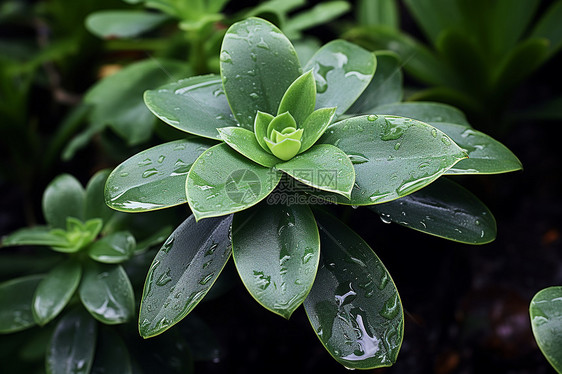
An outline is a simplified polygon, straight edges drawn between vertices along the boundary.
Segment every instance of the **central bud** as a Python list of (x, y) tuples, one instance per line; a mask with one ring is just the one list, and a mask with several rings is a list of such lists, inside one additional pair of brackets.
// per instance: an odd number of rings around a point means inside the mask
[(267, 146), (273, 155), (284, 161), (289, 160), (298, 154), (301, 147), (301, 140), (303, 133), (303, 129), (297, 129), (297, 125), (295, 120), (289, 112), (285, 112), (273, 118), (269, 124), (264, 140)]

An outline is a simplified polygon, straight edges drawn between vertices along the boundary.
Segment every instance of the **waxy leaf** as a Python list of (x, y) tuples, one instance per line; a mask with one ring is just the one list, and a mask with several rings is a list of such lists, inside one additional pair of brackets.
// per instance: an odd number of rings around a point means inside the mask
[(285, 172), (294, 178), (307, 185), (325, 191), (334, 192), (349, 198), (354, 184), (355, 177), (355, 173), (353, 165), (345, 153), (339, 148), (329, 144), (320, 144), (312, 147), (306, 152), (296, 156), (290, 160), (276, 165), (276, 168)]
[(144, 287), (139, 318), (139, 331), (142, 337), (147, 338), (160, 334), (171, 327), (185, 317), (199, 302), (209, 290), (216, 280), (230, 256), (231, 251), (229, 235), (232, 217), (210, 218), (197, 222), (193, 214), (178, 227), (166, 241), (156, 256), (150, 267)]
[(46, 357), (46, 370), (47, 374), (64, 374), (68, 373), (85, 374), (89, 373), (92, 366), (96, 346), (97, 332), (97, 322), (92, 318), (81, 308), (77, 308), (66, 314), (58, 322), (47, 350)]
[(316, 108), (337, 107), (336, 112), (337, 116), (345, 113), (361, 94), (369, 84), (375, 72), (376, 66), (376, 60), (375, 55), (358, 46), (342, 40), (337, 40), (324, 45), (309, 61), (303, 70), (307, 71), (313, 69), (317, 89)]
[(388, 51), (375, 52), (377, 64), (375, 75), (367, 87), (360, 96), (347, 111), (347, 113), (360, 114), (369, 114), (380, 113), (373, 108), (383, 105), (397, 103), (401, 101), (403, 96), (402, 81), (402, 75), (399, 58), (395, 53)]
[(337, 203), (355, 205), (371, 205), (390, 201), (417, 191), (435, 180), (461, 159), (466, 158), (466, 154), (447, 135), (433, 127), (418, 121), (401, 117), (369, 115), (347, 119), (339, 122), (329, 128), (319, 142), (335, 145), (348, 155), (355, 168), (355, 183), (350, 200), (335, 196)]
[(530, 305), (530, 314), (532, 330), (538, 345), (540, 349), (548, 361), (555, 369), (558, 373), (562, 373), (562, 287), (556, 286), (546, 288), (538, 292), (533, 298)]
[(255, 119), (254, 126), (254, 132), (256, 139), (260, 145), (264, 150), (269, 149), (264, 139), (268, 136), (267, 131), (269, 125), (274, 118), (274, 116), (270, 114), (258, 111)]
[(394, 222), (406, 227), (432, 235), (459, 242), (470, 244), (485, 244), (494, 240), (497, 232), (495, 219), (487, 207), (473, 194), (456, 183), (445, 178), (439, 178), (435, 182), (416, 192), (396, 200), (368, 207), (379, 214), (384, 223)]
[(57, 316), (67, 304), (75, 292), (79, 285), (82, 273), (82, 269), (79, 263), (71, 260), (68, 260), (54, 267), (44, 278), (39, 284), (33, 297), (32, 306), (33, 317), (36, 323), (41, 326), (45, 325)]
[(112, 10), (110, 11), (100, 11), (92, 13), (86, 18), (85, 23), (86, 28), (96, 36), (109, 39), (116, 38), (129, 38), (134, 37), (152, 29), (160, 24), (170, 17), (162, 14), (145, 12), (141, 10), (137, 11), (121, 10)]
[(316, 142), (323, 134), (332, 121), (335, 116), (336, 108), (324, 108), (314, 111), (303, 124), (299, 126), (303, 131), (299, 153), (301, 153), (307, 150), (316, 143)]
[(311, 324), (322, 344), (335, 359), (347, 368), (356, 369), (367, 369), (391, 366), (396, 361), (403, 337), (404, 322), (403, 309), (397, 289), (385, 267), (369, 246), (355, 233), (338, 220), (324, 213), (315, 213), (319, 227), (322, 252), (318, 273), (312, 289), (304, 303), (305, 309)]
[(102, 229), (103, 223), (101, 219), (97, 218), (83, 222), (73, 217), (67, 217), (67, 227), (66, 231), (59, 229), (55, 229), (51, 231), (52, 233), (66, 237), (67, 241), (63, 246), (59, 246), (51, 245), (52, 250), (64, 253), (74, 253), (79, 251), (94, 241)]
[(429, 102), (401, 102), (403, 103), (388, 104), (379, 106), (372, 111), (377, 114), (398, 116), (405, 117), (428, 123), (444, 122), (464, 125), (469, 128), (470, 126), (464, 114), (459, 110), (446, 104)]
[(139, 153), (126, 160), (114, 169), (106, 181), (105, 197), (107, 205), (114, 209), (130, 212), (145, 211), (160, 209), (185, 203), (187, 200), (185, 192), (185, 181), (192, 164), (212, 143), (203, 139), (185, 139), (159, 145)]
[(64, 174), (55, 178), (47, 187), (43, 195), (42, 206), (45, 219), (50, 226), (57, 228), (66, 229), (67, 225), (67, 217), (73, 217), (82, 220), (84, 217), (85, 193), (84, 189), (78, 180), (69, 174)]
[(132, 286), (127, 275), (124, 270), (120, 265), (107, 265), (89, 261), (84, 270), (84, 276), (79, 288), (79, 293), (82, 303), (94, 318), (105, 324), (117, 324), (126, 322), (134, 316), (134, 296)]
[(32, 312), (32, 303), (33, 295), (43, 276), (34, 275), (13, 279), (0, 284), (0, 333), (10, 333), (20, 331), (35, 325), (35, 323)]
[(122, 339), (116, 332), (109, 328), (104, 326), (99, 333), (94, 362), (92, 367), (91, 374), (133, 374), (130, 357), (127, 347)]
[(308, 205), (287, 205), (279, 204), (271, 205), (263, 203), (252, 208), (234, 215), (232, 226), (232, 251), (237, 270), (245, 286), (253, 297), (265, 308), (288, 319), (294, 311), (306, 298), (314, 281), (320, 254), (320, 241), (315, 219)]
[(272, 114), (277, 113), (280, 102), (287, 89), (301, 74), (301, 68), (294, 48), (290, 42), (277, 27), (267, 21), (256, 18), (250, 18), (236, 23), (229, 28), (224, 38), (220, 56), (220, 67), (225, 93), (233, 113), (239, 124), (244, 127), (249, 129), (253, 128), (255, 116), (258, 110)]
[(2, 246), (38, 245), (39, 246), (48, 246), (67, 247), (71, 245), (66, 236), (62, 230), (52, 230), (47, 227), (41, 226), (30, 228), (23, 228), (7, 236), (2, 239)]
[(312, 71), (308, 71), (295, 80), (289, 87), (285, 93), (279, 105), (277, 113), (278, 115), (289, 111), (298, 125), (303, 124), (306, 119), (314, 110), (316, 102), (316, 89), (315, 80)]
[(521, 163), (515, 155), (504, 145), (483, 133), (466, 126), (447, 123), (429, 123), (445, 133), (458, 145), (467, 152), (468, 158), (460, 161), (447, 171), (446, 174), (495, 174), (509, 172), (519, 170), (523, 168)]
[(262, 148), (256, 139), (255, 135), (252, 131), (237, 127), (230, 127), (228, 128), (219, 129), (220, 136), (230, 147), (251, 160), (265, 167), (271, 167), (281, 161), (276, 157)]
[(159, 118), (166, 123), (182, 131), (212, 139), (220, 139), (217, 128), (237, 125), (223, 90), (221, 78), (216, 75), (206, 75), (184, 79), (144, 93), (144, 101), (147, 107)]
[(230, 148), (227, 144), (222, 143), (208, 149), (196, 160), (189, 172), (186, 186), (188, 203), (196, 219), (220, 216), (240, 211), (256, 204), (270, 194), (280, 180), (282, 173), (272, 169), (263, 167), (254, 163)]
[(110, 234), (92, 244), (88, 249), (88, 253), (89, 257), (96, 261), (111, 264), (120, 263), (129, 259), (132, 255), (135, 249), (136, 242), (132, 234), (126, 231), (121, 231)]
[(87, 220), (97, 218), (101, 218), (105, 226), (115, 212), (108, 207), (105, 203), (104, 196), (105, 183), (110, 173), (110, 170), (103, 170), (96, 173), (88, 182), (86, 187), (85, 208), (84, 218)]

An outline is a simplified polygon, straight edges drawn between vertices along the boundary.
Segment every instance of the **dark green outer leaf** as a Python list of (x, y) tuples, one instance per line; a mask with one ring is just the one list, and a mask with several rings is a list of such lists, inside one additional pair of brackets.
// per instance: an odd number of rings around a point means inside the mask
[(127, 347), (119, 335), (109, 328), (105, 327), (100, 331), (97, 346), (91, 374), (131, 374), (132, 370), (131, 361)]
[(47, 187), (44, 193), (42, 202), (43, 212), (45, 219), (50, 226), (57, 228), (66, 229), (66, 225), (67, 217), (74, 217), (83, 221), (84, 215), (84, 209), (85, 193), (84, 189), (78, 180), (69, 174), (63, 174), (55, 178)]
[(396, 54), (390, 51), (375, 52), (377, 63), (375, 75), (365, 90), (347, 111), (348, 113), (357, 114), (373, 114), (377, 113), (374, 108), (387, 104), (399, 103), (403, 97), (402, 81), (403, 81), (399, 58)]
[(82, 269), (79, 263), (68, 259), (51, 270), (39, 284), (34, 294), (32, 302), (32, 309), (34, 320), (41, 326), (45, 325), (57, 316), (67, 304), (78, 287), (82, 273)]
[(562, 286), (545, 288), (538, 292), (533, 298), (530, 305), (530, 314), (532, 330), (539, 347), (551, 365), (555, 368), (558, 373), (562, 373)]
[(93, 243), (88, 249), (88, 255), (94, 260), (99, 262), (111, 264), (120, 263), (130, 258), (133, 254), (136, 245), (135, 238), (127, 231), (120, 231), (108, 235)]
[(81, 308), (76, 308), (64, 316), (57, 324), (46, 354), (46, 370), (47, 374), (66, 374), (70, 373), (83, 374), (89, 374), (92, 366), (96, 344), (97, 332), (97, 322), (92, 318)]
[(522, 164), (514, 154), (504, 145), (485, 134), (465, 126), (447, 123), (429, 123), (448, 135), (457, 144), (467, 152), (468, 158), (460, 161), (447, 171), (446, 174), (492, 174), (510, 172), (522, 169)]
[(85, 208), (85, 212), (84, 216), (85, 220), (99, 218), (103, 220), (104, 226), (110, 219), (114, 213), (105, 203), (104, 198), (104, 190), (106, 181), (111, 171), (106, 169), (98, 172), (90, 179), (86, 187)]
[(322, 250), (319, 270), (312, 289), (304, 303), (305, 309), (311, 324), (321, 342), (331, 355), (344, 366), (354, 369), (366, 369), (390, 366), (396, 361), (403, 337), (404, 321), (403, 310), (399, 295), (389, 273), (370, 247), (355, 233), (339, 221), (325, 213), (315, 212), (319, 225)]
[(47, 246), (68, 247), (70, 244), (65, 235), (59, 232), (59, 234), (55, 233), (47, 227), (41, 226), (30, 228), (23, 228), (3, 238), (2, 239), (2, 246), (9, 246), (32, 245)]
[(223, 90), (222, 81), (218, 75), (206, 75), (185, 79), (166, 85), (155, 90), (149, 90), (144, 93), (144, 101), (149, 110), (164, 122), (182, 131), (212, 139), (220, 139), (217, 128), (233, 126), (237, 126), (237, 122), (234, 118)]
[(8, 333), (20, 331), (35, 325), (32, 312), (32, 303), (33, 295), (43, 276), (34, 275), (25, 277), (14, 279), (0, 284), (0, 333)]
[(301, 305), (312, 287), (317, 271), (320, 252), (320, 241), (315, 219), (308, 205), (285, 205), (279, 204), (271, 205), (263, 203), (248, 210), (234, 214), (232, 226), (232, 243), (233, 257), (239, 274), (245, 286), (253, 297), (265, 308), (288, 319), (297, 307)]
[(100, 11), (92, 13), (86, 18), (85, 23), (86, 28), (95, 35), (102, 38), (131, 38), (150, 30), (162, 23), (168, 18), (166, 15), (141, 11), (115, 10), (110, 11)]
[(105, 197), (107, 205), (114, 209), (130, 212), (145, 211), (165, 208), (185, 203), (187, 200), (185, 192), (185, 181), (188, 173), (193, 163), (201, 154), (214, 143), (203, 139), (185, 139), (159, 145), (139, 153), (126, 160), (113, 170), (107, 180), (105, 192)]
[(350, 200), (334, 195), (338, 203), (354, 205), (371, 205), (390, 201), (417, 191), (435, 180), (466, 155), (447, 135), (431, 126), (418, 121), (400, 117), (371, 115), (351, 118), (341, 121), (328, 128), (325, 134), (318, 142), (332, 144), (346, 153), (354, 165), (356, 178)]
[(231, 250), (229, 235), (232, 217), (209, 218), (196, 222), (193, 214), (177, 228), (163, 245), (153, 261), (147, 276), (142, 297), (139, 319), (139, 333), (145, 338), (157, 335), (168, 329), (185, 317), (199, 302), (209, 290), (216, 280), (230, 256)]
[(391, 115), (405, 117), (428, 123), (439, 122), (444, 122), (457, 124), (471, 127), (464, 114), (459, 110), (454, 107), (445, 104), (429, 102), (404, 102), (401, 103), (381, 105), (373, 110), (373, 114)]
[(210, 148), (201, 155), (193, 165), (188, 175), (186, 186), (188, 203), (193, 213), (197, 219), (224, 215), (240, 211), (256, 204), (267, 196), (273, 190), (280, 180), (282, 173), (270, 168), (263, 167), (251, 161), (232, 149), (227, 145), (223, 143)]
[(83, 304), (94, 318), (105, 324), (116, 324), (123, 323), (132, 318), (134, 314), (134, 296), (132, 286), (126, 273), (120, 265), (107, 265), (89, 261), (85, 267), (84, 272), (84, 276), (79, 289), (80, 298)]
[(316, 101), (316, 108), (337, 107), (336, 114), (338, 116), (346, 112), (369, 84), (374, 75), (377, 63), (375, 55), (358, 46), (342, 40), (337, 40), (324, 45), (310, 60), (305, 67), (304, 71), (313, 70), (316, 81), (317, 96)]
[(459, 242), (470, 244), (485, 244), (494, 240), (497, 232), (495, 219), (487, 207), (473, 194), (459, 185), (445, 178), (439, 178), (435, 182), (412, 194), (390, 202), (368, 207), (380, 215), (384, 223), (394, 222), (406, 227), (432, 235)]
[(288, 87), (302, 73), (295, 49), (290, 42), (277, 27), (264, 20), (256, 18), (250, 18), (232, 25), (227, 32), (223, 41), (220, 58), (221, 74), (226, 95), (234, 116), (242, 126), (249, 129), (253, 128), (254, 119), (258, 110), (272, 114), (276, 113), (282, 97)]

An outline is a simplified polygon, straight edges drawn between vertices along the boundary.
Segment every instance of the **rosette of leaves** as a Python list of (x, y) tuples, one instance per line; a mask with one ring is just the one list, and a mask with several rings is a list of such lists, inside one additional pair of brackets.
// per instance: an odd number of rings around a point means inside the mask
[[(458, 121), (463, 132), (470, 128), (459, 112), (448, 106), (410, 108), (395, 104), (395, 78), (389, 87), (390, 102), (382, 99), (376, 88), (388, 79), (376, 76), (377, 56), (340, 39), (321, 47), (303, 67), (291, 43), (275, 26), (261, 19), (252, 18), (233, 24), (226, 33), (221, 49), (221, 74), (193, 77), (144, 93), (145, 104), (158, 117), (175, 128), (197, 136), (158, 145), (126, 160), (110, 174), (106, 187), (106, 204), (115, 209), (130, 212), (148, 211), (188, 203), (193, 214), (172, 233), (155, 258), (147, 275), (139, 317), (139, 332), (144, 337), (153, 337), (168, 329), (190, 313), (215, 282), (231, 255), (242, 281), (252, 296), (267, 309), (288, 319), (302, 303), (314, 330), (329, 353), (345, 367), (363, 369), (390, 366), (395, 362), (402, 342), (404, 321), (401, 301), (390, 275), (368, 244), (336, 218), (301, 201), (327, 201), (353, 206), (389, 203), (407, 198), (447, 173), (477, 147), (463, 149), (441, 129), (413, 118), (449, 120), (450, 129), (467, 147), (472, 139), (456, 134)], [(393, 209), (421, 214), (426, 208), (428, 220), (424, 231), (454, 240), (480, 244), (494, 239), (496, 222), (481, 202), (460, 186), (444, 182), (433, 190)], [(470, 173), (496, 157), (485, 149), (484, 155), (458, 173)], [(361, 113), (377, 103), (386, 106), (385, 111), (352, 117), (345, 112)], [(381, 55), (383, 77), (393, 68), (393, 56)], [(400, 117), (391, 112), (409, 110), (414, 118)]]
[[(131, 365), (125, 344), (119, 336), (109, 328), (99, 327), (97, 321), (105, 325), (121, 324), (131, 319), (135, 313), (134, 293), (130, 280), (121, 264), (149, 246), (160, 243), (167, 236), (161, 232), (137, 244), (130, 231), (116, 231), (118, 213), (104, 205), (103, 190), (109, 171), (105, 170), (93, 175), (85, 189), (72, 175), (64, 174), (54, 179), (45, 190), (42, 203), (44, 215), (47, 225), (21, 229), (3, 238), (1, 246), (46, 246), (53, 252), (55, 266), (45, 274), (28, 275), (9, 280), (0, 284), (0, 333), (5, 334), (29, 329), (37, 325), (42, 327), (52, 322), (55, 326), (37, 330), (35, 337), (38, 343), (50, 340), (46, 350), (46, 367), (48, 373), (89, 372), (92, 367), (99, 369), (111, 367), (122, 373), (131, 373)], [(96, 351), (96, 340), (106, 342)], [(116, 364), (114, 353), (118, 355), (120, 364)], [(29, 268), (33, 269), (33, 259), (29, 260)], [(110, 344), (113, 348), (109, 350), (102, 347)]]

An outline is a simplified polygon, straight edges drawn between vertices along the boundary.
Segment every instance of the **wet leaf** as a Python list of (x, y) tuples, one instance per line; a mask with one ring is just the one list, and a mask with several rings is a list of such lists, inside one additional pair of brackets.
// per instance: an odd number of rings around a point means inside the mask
[(340, 121), (329, 128), (319, 142), (335, 145), (347, 154), (354, 165), (356, 178), (350, 200), (333, 194), (338, 203), (354, 205), (372, 205), (394, 200), (419, 190), (434, 181), (460, 160), (466, 157), (465, 153), (444, 133), (422, 122), (401, 117), (368, 115)]
[(277, 111), (277, 115), (288, 112), (292, 115), (298, 126), (302, 125), (310, 114), (314, 111), (316, 100), (316, 88), (314, 76), (311, 71), (308, 71), (295, 80), (289, 87), (283, 96)]
[(139, 333), (145, 338), (157, 335), (165, 331), (184, 318), (201, 300), (209, 290), (216, 280), (230, 256), (231, 251), (229, 233), (232, 217), (209, 218), (196, 222), (193, 214), (178, 227), (166, 241), (156, 256), (147, 275), (142, 298), (139, 319)]
[(67, 247), (71, 245), (71, 244), (61, 230), (52, 230), (47, 227), (41, 226), (30, 228), (23, 228), (3, 238), (2, 239), (2, 246), (18, 246), (27, 245), (48, 246)]
[(236, 126), (237, 123), (233, 116), (224, 92), (220, 76), (214, 75), (204, 75), (181, 80), (164, 86), (154, 90), (145, 91), (144, 98), (147, 107), (159, 118), (166, 123), (182, 131), (212, 139), (220, 139), (217, 128)]
[(121, 263), (129, 259), (133, 254), (136, 245), (135, 238), (127, 231), (120, 231), (108, 235), (93, 243), (88, 249), (88, 253), (89, 257), (96, 261), (111, 264)]
[(134, 296), (132, 286), (126, 273), (120, 265), (107, 265), (90, 261), (85, 265), (83, 279), (80, 285), (79, 292), (80, 298), (83, 304), (94, 318), (105, 324), (116, 324), (123, 323), (131, 319), (134, 315)]
[(251, 160), (264, 167), (271, 167), (281, 161), (278, 158), (263, 149), (258, 142), (255, 135), (252, 131), (237, 127), (231, 127), (218, 130), (222, 138), (230, 147)]
[(33, 317), (36, 323), (42, 326), (46, 324), (56, 317), (68, 303), (78, 287), (82, 273), (82, 269), (79, 263), (71, 260), (68, 260), (54, 267), (43, 279), (39, 284), (34, 294), (32, 302), (32, 307)]
[(402, 343), (404, 324), (403, 308), (395, 285), (385, 267), (365, 241), (338, 220), (324, 213), (315, 212), (320, 232), (322, 251), (319, 270), (312, 289), (304, 303), (305, 309), (313, 329), (324, 346), (337, 361), (346, 367), (353, 369), (368, 369), (391, 366), (395, 362)]
[(309, 116), (303, 124), (299, 126), (303, 131), (299, 153), (301, 153), (307, 150), (314, 145), (319, 138), (323, 135), (326, 129), (331, 123), (335, 116), (336, 108), (323, 108), (315, 111)]
[(337, 40), (324, 45), (310, 60), (306, 65), (304, 71), (313, 70), (317, 88), (316, 108), (337, 107), (336, 112), (337, 116), (345, 113), (367, 87), (373, 77), (377, 65), (375, 55), (358, 46), (342, 40)]
[(287, 319), (304, 300), (308, 294), (315, 278), (320, 252), (320, 243), (315, 218), (307, 205), (288, 205), (278, 204), (272, 205), (263, 203), (252, 208), (234, 215), (232, 226), (232, 251), (237, 270), (244, 284), (252, 296), (265, 308)]
[(185, 192), (185, 182), (189, 171), (193, 163), (201, 154), (214, 143), (203, 139), (185, 139), (162, 144), (143, 151), (129, 158), (114, 169), (108, 178), (105, 191), (105, 197), (107, 205), (114, 209), (130, 212), (145, 211), (160, 209), (185, 203), (187, 200)]
[(283, 171), (299, 181), (307, 185), (318, 189), (324, 191), (334, 192), (348, 198), (354, 185), (355, 175), (353, 164), (344, 152), (339, 148), (329, 144), (320, 144), (312, 146), (307, 152), (298, 155), (288, 161), (276, 165), (276, 168)]
[(33, 295), (43, 276), (34, 275), (13, 279), (0, 284), (0, 333), (10, 333), (23, 330), (35, 325), (35, 323), (32, 312), (32, 303)]
[(47, 350), (46, 357), (46, 370), (47, 374), (65, 374), (69, 373), (84, 374), (89, 374), (92, 366), (96, 344), (97, 334), (97, 322), (85, 311), (81, 308), (75, 308), (67, 314), (58, 322)]
[(47, 187), (43, 195), (42, 206), (45, 219), (50, 226), (57, 228), (66, 229), (67, 217), (73, 217), (82, 220), (84, 217), (85, 193), (84, 189), (78, 180), (69, 174), (62, 174), (55, 178)]
[(131, 38), (139, 35), (154, 28), (169, 18), (165, 15), (156, 13), (151, 13), (143, 11), (117, 10), (101, 11), (92, 13), (86, 18), (85, 23), (86, 28), (96, 36), (109, 39), (116, 38)]
[(127, 347), (119, 335), (109, 328), (104, 326), (99, 333), (93, 366), (92, 367), (91, 374), (132, 374), (132, 368), (129, 353)]
[(388, 104), (379, 106), (374, 109), (374, 114), (392, 115), (410, 118), (426, 123), (443, 122), (465, 125), (467, 127), (471, 127), (464, 114), (459, 110), (447, 104), (428, 102), (401, 102), (403, 103)]
[(497, 230), (495, 219), (487, 207), (473, 194), (456, 183), (446, 178), (440, 178), (433, 183), (414, 193), (393, 201), (382, 204), (373, 205), (369, 208), (379, 214), (384, 223), (394, 222), (406, 227), (432, 235), (459, 242), (470, 244), (484, 244), (495, 240)]
[(301, 74), (301, 68), (294, 48), (290, 42), (276, 26), (262, 19), (250, 18), (236, 23), (229, 28), (224, 38), (221, 50), (220, 61), (221, 74), (226, 95), (233, 113), (240, 125), (249, 129), (253, 129), (254, 119), (258, 110), (271, 114), (277, 113), (278, 108), (285, 91)]
[(263, 167), (249, 160), (223, 143), (210, 148), (201, 155), (194, 163), (188, 175), (187, 184), (187, 197), (190, 208), (197, 219), (224, 215), (240, 211), (256, 204), (267, 196), (275, 187), (278, 183), (282, 174), (276, 170)]
[(558, 373), (562, 373), (562, 287), (558, 286), (552, 286), (544, 289), (538, 292), (533, 298), (530, 305), (530, 314), (532, 330), (538, 345), (540, 349), (548, 361), (555, 369)]

